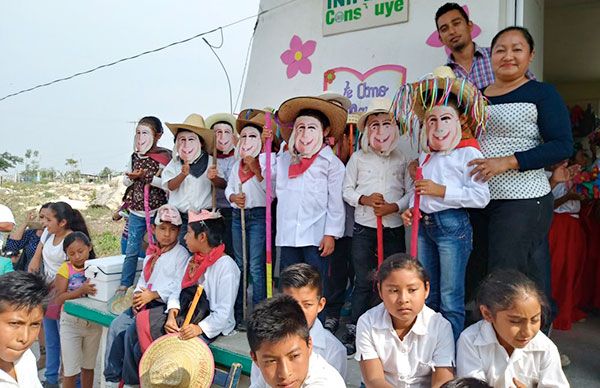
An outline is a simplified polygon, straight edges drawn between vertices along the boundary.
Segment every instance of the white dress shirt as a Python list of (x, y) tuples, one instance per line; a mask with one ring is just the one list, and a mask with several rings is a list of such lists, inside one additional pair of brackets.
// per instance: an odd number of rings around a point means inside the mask
[[(332, 366), (328, 364), (326, 360), (317, 353), (313, 351), (309, 359), (308, 372), (304, 381), (300, 387), (303, 388), (345, 388), (346, 386), (344, 380), (336, 370)], [(264, 387), (272, 388), (265, 383)]]
[(379, 358), (382, 364), (386, 381), (394, 387), (431, 387), (431, 376), (436, 367), (453, 367), (455, 351), (454, 340), (450, 323), (440, 314), (425, 306), (417, 316), (415, 323), (403, 340), (400, 340), (393, 327), (390, 315), (382, 303), (369, 310), (360, 317), (357, 324), (355, 357), (356, 361), (375, 359)]
[[(468, 167), (467, 165), (471, 160), (483, 157), (480, 151), (473, 147), (464, 147), (453, 150), (447, 154), (436, 152), (429, 154), (422, 153), (419, 157), (419, 164), (422, 168), (423, 178), (431, 180), (438, 184), (446, 186), (445, 197), (443, 198), (426, 195), (420, 195), (420, 210), (428, 214), (450, 209), (465, 208), (484, 208), (490, 202), (490, 193), (487, 183), (476, 180), (470, 173), (474, 166)], [(410, 199), (410, 208), (414, 203), (414, 198)], [(431, 155), (426, 162), (427, 155)]]
[(540, 331), (536, 335), (524, 348), (514, 350), (510, 357), (499, 343), (492, 324), (484, 320), (480, 320), (463, 331), (457, 343), (457, 376), (462, 377), (474, 377), (484, 381), (496, 388), (505, 388), (514, 387), (513, 378), (517, 379), (528, 387), (536, 387), (540, 388), (549, 387), (569, 387), (569, 384), (562, 370), (558, 349), (550, 339)]
[(394, 228), (402, 226), (401, 213), (407, 209), (412, 190), (405, 187), (405, 179), (407, 160), (397, 148), (387, 156), (380, 155), (371, 151), (360, 150), (353, 153), (347, 165), (343, 186), (343, 198), (347, 203), (355, 208), (354, 218), (356, 223), (371, 228), (377, 228), (377, 218), (372, 207), (360, 205), (359, 200), (362, 195), (367, 196), (377, 192), (382, 194), (386, 202), (397, 204), (399, 211), (382, 217), (383, 226)]
[[(313, 347), (313, 352), (319, 355), (340, 374), (344, 380), (346, 376), (347, 366), (347, 354), (345, 346), (330, 332), (324, 328), (319, 319), (316, 319), (310, 331)], [(251, 372), (251, 383), (250, 388), (266, 388), (267, 386), (259, 369), (253, 361)]]
[[(208, 268), (204, 274), (198, 279), (198, 284), (202, 285), (210, 306), (210, 314), (199, 323), (204, 334), (209, 338), (213, 338), (220, 334), (227, 335), (231, 333), (235, 327), (234, 306), (237, 295), (240, 279), (240, 271), (237, 265), (230, 256), (224, 255)], [(181, 281), (179, 280), (177, 289), (169, 298), (167, 305), (167, 310), (174, 308), (180, 309), (180, 305)]]
[(209, 156), (208, 165), (207, 169), (201, 176), (197, 178), (190, 174), (188, 174), (177, 189), (170, 191), (168, 188), (168, 182), (177, 176), (181, 173), (182, 164), (178, 157), (173, 157), (162, 173), (163, 189), (169, 193), (168, 203), (174, 206), (182, 213), (187, 213), (189, 210), (198, 211), (212, 208), (212, 183), (207, 176), (208, 169), (212, 164), (212, 156)]
[(338, 238), (344, 235), (345, 212), (342, 196), (342, 187), (344, 176), (344, 165), (335, 155), (329, 146), (322, 149), (310, 167), (302, 174), (295, 178), (288, 178), (288, 172), (291, 161), (291, 156), (289, 152), (284, 152), (277, 157), (277, 169), (276, 192), (278, 200), (277, 209), (277, 225), (276, 245), (291, 247), (319, 246), (324, 235), (328, 235)]
[(0, 369), (0, 388), (42, 388), (42, 385), (39, 380), (38, 375), (38, 370), (35, 357), (30, 348), (13, 364), (17, 378), (17, 382), (8, 374), (4, 371)]
[[(159, 295), (162, 301), (166, 303), (172, 293), (178, 290), (190, 255), (186, 248), (178, 244), (175, 247), (160, 256), (155, 263), (152, 272), (148, 281), (146, 283), (143, 271), (139, 278), (134, 292), (141, 291), (141, 287), (148, 288), (151, 284), (151, 291), (156, 291)], [(150, 256), (146, 256), (143, 263), (143, 268), (145, 268)]]
[[(569, 200), (564, 203), (560, 206), (554, 209), (554, 213), (566, 213), (570, 214), (573, 218), (579, 218), (579, 214), (581, 206), (581, 202), (577, 200)], [(555, 200), (567, 194), (569, 190), (566, 185), (566, 183), (559, 183), (551, 190)]]
[[(266, 155), (262, 152), (258, 158), (260, 163), (263, 180), (259, 182), (258, 178), (254, 176), (242, 184), (242, 189), (246, 197), (245, 208), (248, 209), (259, 207), (266, 207)], [(234, 163), (225, 192), (227, 200), (233, 194), (239, 194), (239, 185), (241, 181), (239, 177), (240, 159)], [(276, 168), (276, 153), (271, 153), (271, 170), (272, 174), (271, 179), (271, 193), (273, 199), (275, 196)], [(230, 206), (234, 208), (239, 208), (236, 204), (230, 201)]]
[[(219, 172), (222, 176), (225, 181), (228, 181), (232, 168), (236, 161), (236, 159), (233, 155), (225, 158), (217, 158), (217, 167)], [(231, 208), (230, 204), (225, 194), (225, 189), (217, 189), (217, 208)]]

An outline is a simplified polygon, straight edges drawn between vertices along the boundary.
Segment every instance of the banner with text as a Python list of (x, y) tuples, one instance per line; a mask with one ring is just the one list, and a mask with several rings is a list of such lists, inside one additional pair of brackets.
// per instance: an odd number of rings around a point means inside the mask
[(323, 11), (322, 16), (323, 36), (336, 34), (398, 23), (408, 22), (408, 0), (323, 0)]

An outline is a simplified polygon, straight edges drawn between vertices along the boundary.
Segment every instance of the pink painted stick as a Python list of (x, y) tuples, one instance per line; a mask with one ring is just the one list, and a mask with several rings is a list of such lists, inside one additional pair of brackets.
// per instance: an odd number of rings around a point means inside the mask
[[(266, 140), (265, 146), (266, 160), (266, 172), (265, 176), (266, 190), (266, 282), (267, 298), (271, 298), (273, 290), (272, 273), (272, 235), (271, 231), (272, 219), (271, 210), (272, 192), (271, 194), (272, 187), (271, 156), (272, 138), (270, 135)], [(265, 129), (270, 130), (272, 127), (271, 116), (271, 112), (266, 112), (265, 123)]]
[[(414, 198), (413, 215), (412, 220), (411, 239), (410, 256), (417, 260), (418, 246), (418, 233), (420, 218), (420, 194), (415, 190)], [(423, 179), (422, 171), (422, 167), (417, 167), (415, 181)]]

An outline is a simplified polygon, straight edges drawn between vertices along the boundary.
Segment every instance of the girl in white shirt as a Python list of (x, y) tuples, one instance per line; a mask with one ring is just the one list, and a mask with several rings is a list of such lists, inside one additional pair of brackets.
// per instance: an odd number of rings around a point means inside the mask
[(548, 306), (543, 293), (537, 289), (535, 283), (517, 270), (501, 270), (491, 274), (481, 283), (476, 300), (483, 319), (464, 330), (457, 343), (457, 375), (475, 377), (485, 381), (496, 388), (513, 387), (570, 387), (561, 367), (559, 352), (550, 339), (540, 331), (541, 324)]
[(453, 378), (454, 356), (454, 342), (450, 324), (442, 315), (425, 306), (425, 300), (429, 293), (429, 278), (421, 264), (406, 254), (394, 254), (384, 261), (377, 274), (377, 288), (383, 303), (369, 310), (359, 318), (357, 326), (355, 359), (359, 361), (363, 380), (367, 388), (376, 387), (438, 387)]

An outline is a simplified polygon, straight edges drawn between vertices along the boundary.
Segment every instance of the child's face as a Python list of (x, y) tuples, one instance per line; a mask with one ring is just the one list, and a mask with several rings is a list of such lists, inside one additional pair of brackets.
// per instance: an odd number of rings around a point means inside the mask
[(50, 208), (46, 215), (46, 226), (50, 234), (56, 234), (62, 231), (66, 227), (67, 221), (65, 220), (58, 221), (56, 215)]
[(135, 151), (139, 153), (144, 154), (150, 150), (154, 144), (155, 140), (154, 131), (149, 126), (143, 125), (138, 125), (136, 128), (136, 132), (134, 141), (135, 145)]
[(462, 136), (461, 125), (459, 116), (455, 108), (451, 106), (435, 106), (428, 111), (425, 117), (425, 121), (428, 144), (432, 151), (448, 151), (453, 149), (459, 142)]
[(176, 242), (178, 237), (180, 228), (178, 226), (174, 225), (169, 222), (163, 222), (159, 225), (154, 225), (153, 227), (154, 231), (158, 244), (162, 247), (170, 246)]
[(294, 121), (295, 141), (294, 146), (299, 153), (305, 155), (313, 155), (321, 147), (324, 135), (324, 132), (320, 121), (312, 116), (300, 116)]
[(268, 386), (274, 387), (291, 388), (297, 388), (301, 387), (308, 374), (309, 360), (312, 349), (312, 343), (310, 339), (308, 344), (300, 337), (296, 335), (292, 335), (277, 342), (263, 342), (260, 347), (256, 352), (251, 352), (251, 357), (261, 371), (261, 373)]
[(233, 130), (231, 126), (227, 124), (223, 123), (219, 123), (212, 126), (215, 132), (216, 138), (216, 144), (217, 150), (223, 153), (229, 153), (233, 149), (234, 145), (234, 141)]
[(77, 239), (68, 246), (66, 250), (66, 254), (68, 258), (74, 267), (80, 269), (84, 267), (86, 261), (89, 257), (92, 247), (88, 246), (81, 240)]
[(26, 350), (29, 349), (38, 336), (44, 314), (41, 305), (30, 310), (26, 308), (16, 309), (9, 305), (0, 315), (0, 360), (8, 363), (12, 363), (19, 359)]
[(204, 250), (208, 247), (208, 241), (207, 243), (206, 233), (200, 233), (196, 238), (194, 230), (188, 225), (186, 236), (185, 234), (185, 240), (187, 247), (189, 251), (194, 253), (196, 252), (200, 252)]
[(377, 114), (373, 114), (367, 117), (366, 126), (368, 130), (369, 144), (372, 149), (378, 152), (388, 152), (394, 144), (398, 134), (398, 127), (388, 113), (379, 113)]
[(258, 156), (262, 147), (262, 141), (260, 132), (256, 128), (249, 126), (243, 128), (240, 134), (239, 147), (239, 155), (243, 158), (247, 156), (254, 157)]
[(484, 319), (492, 323), (495, 330), (498, 341), (507, 351), (510, 356), (515, 348), (522, 348), (526, 346), (540, 330), (541, 324), (541, 306), (536, 297), (525, 295), (515, 300), (511, 308), (507, 310), (499, 311), (494, 314), (485, 306), (481, 306), (481, 311)]
[(318, 294), (317, 289), (306, 286), (301, 288), (289, 288), (283, 289), (283, 293), (292, 297), (296, 300), (301, 307), (305, 315), (309, 329), (313, 327), (315, 321), (318, 315), (324, 308), (326, 303), (326, 299)]
[(176, 146), (179, 157), (184, 161), (191, 163), (199, 157), (201, 153), (201, 143), (198, 135), (194, 133), (186, 131), (182, 131), (177, 133), (176, 140)]
[(423, 308), (426, 299), (429, 293), (429, 285), (424, 283), (419, 277), (415, 271), (406, 269), (398, 269), (391, 272), (386, 279), (378, 285), (379, 294), (387, 311), (388, 311), (392, 318), (393, 325), (395, 329), (405, 329), (412, 326), (418, 314)]

